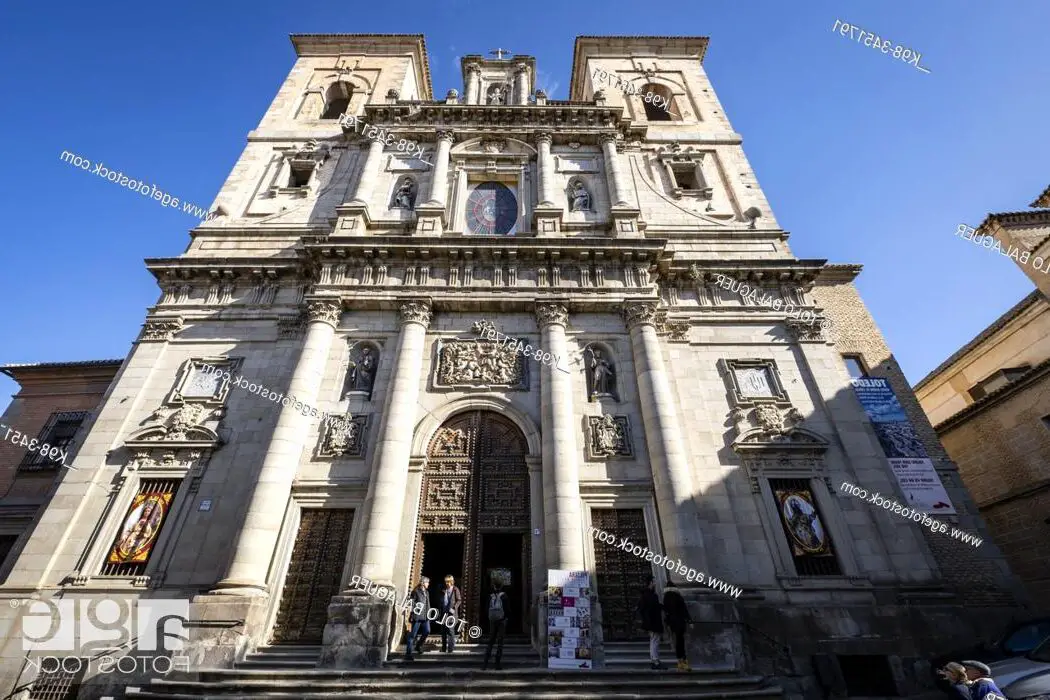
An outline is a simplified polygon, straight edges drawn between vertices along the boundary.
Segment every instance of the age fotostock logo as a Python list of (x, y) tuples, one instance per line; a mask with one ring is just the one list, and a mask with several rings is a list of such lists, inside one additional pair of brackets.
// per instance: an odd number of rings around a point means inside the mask
[[(189, 617), (189, 601), (184, 599), (116, 599), (108, 598), (33, 600), (26, 603), (22, 617), (22, 650), (28, 652), (62, 652), (61, 656), (43, 657), (40, 666), (47, 670), (49, 660), (64, 668), (68, 657), (87, 657), (98, 664), (101, 673), (117, 670), (127, 673), (142, 672), (166, 673), (176, 660), (186, 661), (185, 657), (164, 654), (181, 651), (186, 641), (185, 625)], [(128, 652), (146, 652), (142, 655), (124, 655)], [(157, 668), (160, 660), (167, 668)], [(106, 652), (120, 652), (111, 657)]]

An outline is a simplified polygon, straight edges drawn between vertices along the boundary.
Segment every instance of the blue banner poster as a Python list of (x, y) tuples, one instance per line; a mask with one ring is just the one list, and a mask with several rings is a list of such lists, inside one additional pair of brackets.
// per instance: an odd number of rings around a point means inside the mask
[(852, 380), (854, 392), (873, 425), (876, 435), (907, 500), (907, 506), (928, 514), (956, 514), (955, 510), (925, 449), (887, 379), (869, 377)]
[(575, 669), (593, 669), (591, 637), (590, 577), (587, 571), (548, 570), (548, 668)]

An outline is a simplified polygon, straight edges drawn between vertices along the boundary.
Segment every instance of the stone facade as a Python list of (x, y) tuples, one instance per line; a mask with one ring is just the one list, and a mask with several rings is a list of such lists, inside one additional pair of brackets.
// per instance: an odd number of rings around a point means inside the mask
[[(609, 564), (588, 534), (594, 524), (630, 514), (651, 549), (745, 590), (737, 600), (696, 583), (678, 581), (698, 624), (689, 644), (694, 666), (775, 673), (796, 693), (819, 697), (820, 682), (837, 692), (854, 679), (840, 657), (880, 655), (901, 693), (929, 682), (920, 658), (999, 623), (1013, 610), (1010, 573), (992, 545), (954, 569), (949, 551), (914, 525), (838, 493), (842, 480), (891, 494), (897, 489), (870, 424), (851, 392), (841, 352), (860, 352), (889, 376), (933, 454), (944, 456), (851, 282), (858, 270), (795, 258), (702, 67), (706, 37), (578, 37), (568, 102), (532, 98), (534, 59), (464, 57), (464, 91), (434, 102), (422, 37), (404, 35), (294, 35), (298, 59), (214, 202), (220, 215), (199, 226), (183, 256), (147, 261), (162, 291), (112, 393), (3, 589), (11, 598), (31, 591), (192, 598), (192, 617), (218, 625), (192, 628), (188, 652), (196, 664), (227, 664), (286, 629), (291, 562), (318, 511), (353, 510), (352, 528), (320, 641), (323, 666), (379, 665), (398, 638), (401, 617), (390, 627), (390, 606), (347, 586), (355, 574), (405, 592), (424, 566), (427, 535), (463, 536), (469, 597), (485, 586), (479, 558), (499, 548), (497, 534), (520, 538), (521, 625), (546, 655), (546, 570), (587, 569), (596, 574), (596, 660), (627, 607), (601, 579)], [(111, 564), (129, 507), (147, 484), (164, 483), (171, 505), (145, 565)], [(773, 484), (792, 484), (818, 511), (825, 550), (816, 574), (782, 525)], [(722, 274), (815, 313), (817, 322), (800, 322), (713, 284)], [(13, 612), (4, 607), (3, 682), (26, 682)], [(949, 462), (939, 469), (966, 528), (984, 528)], [(473, 330), (484, 320), (558, 363), (498, 348)], [(648, 110), (643, 96), (652, 90), (668, 97), (670, 119)], [(206, 363), (229, 372), (229, 379), (203, 376)], [(831, 318), (838, 337), (828, 337), (818, 321)], [(346, 416), (366, 417), (354, 434)], [(422, 143), (423, 156), (398, 144)], [(334, 119), (341, 109), (361, 123)]]

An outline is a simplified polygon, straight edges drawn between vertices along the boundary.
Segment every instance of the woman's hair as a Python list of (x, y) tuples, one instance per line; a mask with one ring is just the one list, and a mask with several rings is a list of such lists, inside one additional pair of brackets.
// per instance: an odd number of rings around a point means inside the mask
[(445, 584), (446, 583), (450, 583), (454, 584), (454, 577), (451, 575), (446, 575), (444, 579)]
[(419, 585), (428, 584), (430, 580), (429, 577), (423, 576), (420, 579)]

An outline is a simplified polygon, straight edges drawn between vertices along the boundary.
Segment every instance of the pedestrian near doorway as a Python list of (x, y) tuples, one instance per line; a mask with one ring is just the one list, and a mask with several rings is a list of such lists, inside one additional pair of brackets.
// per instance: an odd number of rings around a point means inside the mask
[(661, 612), (662, 606), (655, 585), (655, 577), (648, 576), (646, 586), (642, 589), (638, 607), (638, 611), (641, 617), (641, 626), (649, 635), (651, 669), (658, 670), (663, 668), (659, 658), (659, 646), (664, 629), (663, 623), (661, 619)]
[(489, 637), (482, 669), (486, 671), (494, 643), (498, 642), (495, 663), (495, 669), (500, 671), (504, 640), (507, 625), (506, 606), (506, 595), (502, 588), (502, 581), (497, 579), (493, 581), (488, 603)]
[[(441, 609), (442, 617), (449, 614), (458, 619), (460, 614), (460, 608), (462, 604), (462, 594), (460, 590), (455, 584), (455, 578), (451, 575), (446, 575), (444, 579), (445, 587), (442, 592), (442, 605)], [(443, 624), (441, 628), (442, 640), (442, 652), (450, 653), (454, 652), (456, 637), (456, 630)]]
[(686, 602), (673, 581), (668, 580), (663, 599), (663, 608), (666, 622), (675, 639), (675, 653), (678, 661), (677, 668), (681, 671), (691, 671), (685, 648), (685, 637), (688, 624), (693, 622), (690, 616)]
[[(431, 609), (428, 590), (430, 578), (423, 576), (411, 595), (413, 607), (409, 617), (411, 626), (406, 641), (407, 650), (404, 657), (406, 661), (413, 661), (413, 650), (417, 653), (423, 653), (422, 648), (430, 632), (428, 614)], [(413, 646), (417, 635), (421, 635), (417, 644)], [(423, 612), (417, 612), (420, 608)]]

